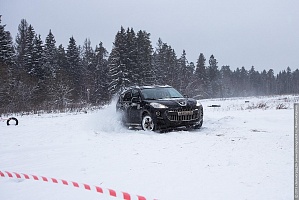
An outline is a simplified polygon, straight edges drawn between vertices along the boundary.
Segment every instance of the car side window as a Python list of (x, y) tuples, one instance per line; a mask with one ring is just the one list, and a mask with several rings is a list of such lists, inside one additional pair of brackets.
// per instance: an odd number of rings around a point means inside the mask
[(131, 91), (127, 91), (124, 95), (123, 101), (131, 101), (132, 96), (131, 95)]
[(134, 89), (132, 91), (132, 97), (140, 98), (140, 95), (138, 90)]

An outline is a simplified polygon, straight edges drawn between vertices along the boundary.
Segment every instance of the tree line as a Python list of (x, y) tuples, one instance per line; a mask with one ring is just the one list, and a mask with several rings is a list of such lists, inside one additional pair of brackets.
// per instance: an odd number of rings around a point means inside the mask
[(167, 84), (176, 88), (182, 93), (191, 97), (206, 98), (286, 94), (299, 93), (299, 69), (293, 71), (288, 67), (277, 74), (272, 70), (256, 71), (253, 65), (249, 71), (242, 67), (232, 71), (228, 65), (219, 67), (216, 57), (212, 54), (207, 61), (203, 53), (200, 53), (197, 62), (188, 62), (185, 50), (178, 56), (173, 48), (168, 44), (159, 39), (154, 49), (150, 37), (150, 33), (141, 30), (136, 33), (133, 28), (121, 29), (117, 32), (110, 54), (106, 49), (101, 41), (94, 49), (87, 38), (82, 46), (77, 44), (74, 37), (70, 37), (69, 42), (66, 48), (61, 44), (57, 47), (54, 35), (50, 29), (44, 42), (40, 35), (36, 33), (32, 25), (28, 24), (26, 20), (22, 19), (18, 27), (18, 32), (14, 42), (9, 31), (5, 30), (5, 25), (2, 25), (0, 16), (0, 113), (19, 112), (26, 112), (42, 110), (52, 111), (93, 105), (97, 106), (109, 103), (115, 94), (127, 87), (137, 85)]

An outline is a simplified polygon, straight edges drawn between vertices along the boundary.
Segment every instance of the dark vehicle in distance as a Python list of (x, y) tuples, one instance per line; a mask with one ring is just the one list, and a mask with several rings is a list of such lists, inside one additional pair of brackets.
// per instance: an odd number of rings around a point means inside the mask
[(167, 85), (165, 86), (137, 86), (131, 87), (120, 94), (116, 106), (116, 110), (121, 113), (121, 118), (124, 125), (130, 127), (140, 127), (144, 130), (154, 131), (157, 130), (163, 130), (179, 128), (188, 128), (199, 129), (203, 123), (203, 107), (199, 101), (191, 98), (186, 98), (175, 89), (172, 87)]

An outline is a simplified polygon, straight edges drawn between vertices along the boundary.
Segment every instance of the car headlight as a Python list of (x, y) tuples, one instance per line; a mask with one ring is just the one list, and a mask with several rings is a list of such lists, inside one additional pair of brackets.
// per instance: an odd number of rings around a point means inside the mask
[(168, 107), (162, 104), (158, 103), (150, 103), (151, 106), (155, 108), (168, 108)]
[(196, 105), (197, 106), (202, 106), (202, 105), (198, 99)]

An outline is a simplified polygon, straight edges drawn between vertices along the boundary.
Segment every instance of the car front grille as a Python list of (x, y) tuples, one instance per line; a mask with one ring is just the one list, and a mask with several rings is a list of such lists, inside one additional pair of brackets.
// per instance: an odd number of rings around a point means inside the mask
[(187, 108), (181, 108), (177, 109), (171, 109), (167, 111), (167, 118), (171, 121), (190, 121), (198, 119), (201, 115), (201, 110), (196, 108), (197, 109)]

